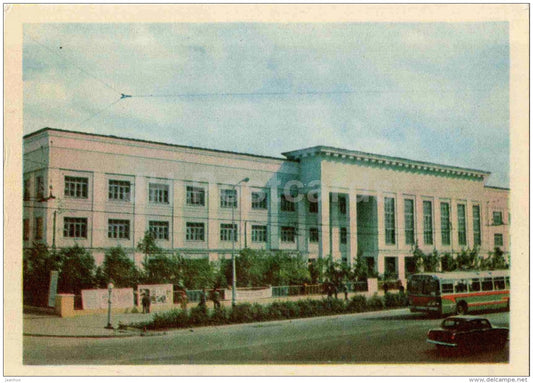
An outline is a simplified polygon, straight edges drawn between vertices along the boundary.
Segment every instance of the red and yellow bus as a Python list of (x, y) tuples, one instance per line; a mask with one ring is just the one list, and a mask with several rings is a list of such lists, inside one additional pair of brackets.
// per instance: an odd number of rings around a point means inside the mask
[(491, 271), (434, 273), (420, 273), (411, 275), (408, 279), (407, 292), (408, 290), (409, 307), (411, 312), (424, 312), (436, 315), (451, 314), (463, 314), (478, 310), (509, 308), (510, 284), (510, 274), (508, 270), (495, 270)]

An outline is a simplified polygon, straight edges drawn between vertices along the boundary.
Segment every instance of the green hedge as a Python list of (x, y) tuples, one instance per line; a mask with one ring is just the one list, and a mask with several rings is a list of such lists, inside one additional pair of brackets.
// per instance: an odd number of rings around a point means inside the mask
[(267, 305), (244, 303), (239, 304), (231, 308), (222, 307), (215, 310), (197, 306), (189, 310), (176, 309), (160, 313), (155, 313), (151, 321), (134, 323), (128, 326), (144, 329), (158, 330), (172, 328), (181, 328), (194, 326), (217, 325), (236, 323), (244, 323), (286, 319), (293, 319), (300, 318), (383, 310), (385, 308), (404, 307), (408, 304), (405, 294), (394, 294), (388, 293), (383, 297), (375, 295), (367, 300), (364, 295), (356, 295), (347, 301), (340, 299), (329, 299), (315, 300), (309, 299), (294, 301), (278, 301)]

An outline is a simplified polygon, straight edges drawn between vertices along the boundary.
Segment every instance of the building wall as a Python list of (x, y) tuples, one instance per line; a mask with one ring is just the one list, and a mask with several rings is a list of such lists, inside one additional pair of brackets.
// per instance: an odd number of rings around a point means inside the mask
[[(233, 242), (221, 240), (220, 225), (232, 223), (232, 212), (238, 228), (238, 240), (235, 244), (236, 249), (247, 247), (254, 249), (298, 251), (310, 258), (331, 256), (352, 263), (358, 252), (358, 245), (364, 244), (364, 256), (372, 257), (379, 273), (383, 273), (386, 265), (393, 265), (402, 277), (406, 258), (411, 256), (414, 245), (406, 243), (405, 233), (404, 204), (406, 198), (414, 200), (415, 239), (423, 251), (455, 252), (474, 245), (472, 206), (479, 205), (481, 214), (481, 251), (486, 253), (494, 248), (494, 234), (503, 234), (503, 251), (509, 251), (507, 190), (485, 187), (483, 178), (453, 176), (445, 172), (437, 175), (422, 171), (391, 169), (379, 164), (354, 162), (342, 157), (310, 155), (296, 161), (176, 146), (53, 130), (45, 130), (24, 139), (24, 181), (28, 183), (32, 198), (24, 202), (24, 219), (29, 221), (30, 233), (23, 245), (30, 246), (34, 238), (35, 217), (42, 217), (44, 239), (50, 246), (55, 241), (56, 247), (79, 245), (91, 249), (98, 264), (103, 260), (105, 249), (119, 245), (127, 250), (138, 264), (144, 256), (135, 252), (136, 245), (141, 240), (151, 221), (168, 222), (169, 238), (158, 240), (159, 247), (191, 256), (217, 258), (230, 256)], [(306, 196), (313, 192), (319, 197), (318, 208), (310, 212), (311, 204), (307, 197), (296, 201), (294, 212), (282, 211), (280, 195), (292, 186)], [(87, 198), (75, 198), (65, 195), (65, 177), (80, 177), (88, 179)], [(65, 219), (87, 218), (87, 238), (67, 238), (63, 232)], [(444, 245), (441, 240), (440, 202), (450, 203), (451, 245)], [(394, 244), (387, 243), (385, 236), (385, 197), (394, 199)], [(130, 183), (130, 199), (126, 201), (109, 200), (109, 180)], [(130, 227), (129, 239), (108, 238), (108, 220), (128, 220)], [(424, 201), (432, 201), (433, 244), (424, 244)], [(464, 204), (466, 208), (466, 245), (459, 245), (457, 230), (457, 204)], [(223, 190), (231, 189), (244, 178), (250, 179), (236, 187), (238, 204), (235, 209), (221, 206), (220, 197)], [(150, 184), (164, 185), (168, 190), (168, 203), (150, 203), (149, 194)], [(205, 232), (204, 241), (186, 239), (186, 222), (203, 223)], [(187, 187), (201, 187), (205, 192), (205, 204), (199, 207), (187, 203)], [(41, 202), (34, 199), (37, 177), (42, 177), (46, 196), (51, 185), (55, 198)], [(263, 192), (267, 197), (267, 209), (252, 209), (252, 192)], [(267, 226), (267, 239), (263, 242), (252, 241), (252, 226)], [(282, 241), (281, 227), (294, 227), (296, 235), (293, 242)], [(502, 211), (503, 224), (496, 226), (491, 223), (493, 211)], [(377, 237), (367, 237), (364, 226), (368, 219)], [(369, 196), (376, 201), (375, 209), (362, 209)], [(310, 229), (319, 232), (319, 242), (310, 242)]]

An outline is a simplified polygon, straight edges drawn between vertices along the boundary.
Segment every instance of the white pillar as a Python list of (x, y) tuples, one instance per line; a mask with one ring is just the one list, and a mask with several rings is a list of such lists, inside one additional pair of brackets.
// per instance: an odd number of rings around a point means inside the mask
[(348, 196), (348, 229), (347, 227), (348, 235), (348, 249), (347, 253), (348, 263), (350, 266), (354, 263), (357, 256), (357, 197), (355, 193), (349, 193)]
[(297, 233), (297, 247), (299, 251), (303, 254), (307, 255), (308, 251), (308, 229), (306, 224), (307, 208), (307, 193), (304, 193), (304, 197), (298, 202), (297, 209), (298, 214)]
[[(217, 220), (218, 216), (220, 202), (220, 198), (218, 185), (214, 182), (209, 182), (207, 188), (207, 194), (206, 199), (208, 211), (208, 217), (206, 230), (207, 230), (207, 249), (213, 249), (218, 247), (219, 239), (218, 233), (221, 221)], [(236, 221), (238, 221), (238, 211), (239, 210), (235, 209), (235, 213)]]
[(331, 253), (330, 220), (330, 211), (329, 190), (325, 187), (321, 187), (320, 192), (319, 209), (318, 216), (320, 236), (319, 241), (319, 257), (324, 258), (328, 257)]
[(270, 238), (270, 249), (279, 249), (280, 243), (279, 235), (280, 229), (278, 223), (278, 219), (280, 212), (279, 200), (278, 189), (277, 187), (270, 187), (270, 194), (269, 198), (270, 202), (269, 217), (270, 226), (268, 227), (268, 231)]

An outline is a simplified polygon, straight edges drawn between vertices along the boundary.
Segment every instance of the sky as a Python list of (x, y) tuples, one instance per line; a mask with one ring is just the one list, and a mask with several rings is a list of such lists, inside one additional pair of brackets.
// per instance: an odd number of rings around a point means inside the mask
[[(261, 23), (167, 24), (25, 24), (24, 29), (23, 64), (24, 104), (24, 135), (46, 127), (280, 157), (282, 152), (323, 145), (490, 171), (489, 185), (509, 188), (509, 48), (508, 23), (350, 23), (266, 24)], [(121, 94), (133, 96), (121, 99)]]

